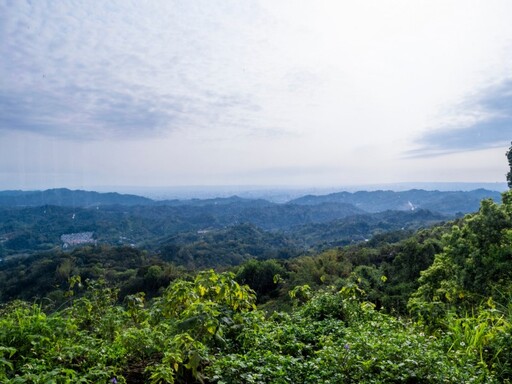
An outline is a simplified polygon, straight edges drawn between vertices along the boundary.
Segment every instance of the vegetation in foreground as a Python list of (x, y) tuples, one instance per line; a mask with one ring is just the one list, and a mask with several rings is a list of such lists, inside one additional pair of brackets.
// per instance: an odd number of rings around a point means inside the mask
[[(432, 264), (422, 273), (408, 302), (409, 316), (395, 314), (378, 299), (389, 279), (382, 271), (393, 270), (393, 260), (352, 270), (346, 279), (337, 269), (326, 268), (317, 285), (290, 285), (290, 280), (298, 282), (298, 275), (274, 276), (275, 284), (288, 292), (291, 302), (291, 311), (269, 313), (256, 306), (256, 294), (249, 286), (238, 284), (244, 268), (235, 273), (200, 272), (194, 278), (174, 280), (159, 296), (146, 303), (143, 293), (126, 296), (122, 305), (117, 302), (117, 290), (100, 281), (83, 281), (72, 275), (67, 293), (68, 301), (62, 308), (44, 313), (40, 304), (13, 301), (1, 307), (0, 330), (0, 381), (7, 383), (234, 383), (442, 383), (492, 383), (509, 382), (512, 378), (512, 192), (504, 193), (502, 206), (485, 200), (479, 212), (462, 219), (439, 240), (440, 251), (435, 253)], [(436, 247), (424, 240), (423, 244), (428, 250)], [(331, 267), (336, 267), (336, 258), (331, 258)], [(77, 296), (82, 284), (86, 292)], [(404, 293), (412, 290), (406, 283)]]

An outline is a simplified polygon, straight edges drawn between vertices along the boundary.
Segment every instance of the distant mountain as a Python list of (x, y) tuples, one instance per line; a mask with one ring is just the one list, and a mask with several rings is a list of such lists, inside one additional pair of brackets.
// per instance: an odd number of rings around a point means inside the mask
[(16, 190), (0, 191), (0, 206), (21, 207), (35, 207), (49, 205), (68, 207), (89, 207), (109, 205), (136, 206), (134, 205), (185, 206), (196, 207), (217, 206), (241, 205), (259, 208), (275, 204), (268, 201), (260, 199), (249, 199), (236, 196), (217, 198), (202, 199), (170, 200), (156, 200), (132, 194), (122, 194), (114, 192), (101, 193), (101, 192), (78, 190), (71, 190), (63, 188), (40, 191), (20, 191)]
[(281, 230), (290, 228), (294, 226), (315, 223), (325, 223), (334, 220), (358, 214), (366, 213), (366, 212), (348, 203), (327, 202), (311, 206), (293, 204), (276, 204), (261, 208), (249, 208), (242, 211), (239, 216), (238, 222), (249, 222), (267, 230)]
[(296, 221), (306, 224), (310, 222), (323, 222), (338, 218), (367, 212), (372, 213), (394, 210), (411, 211), (423, 209), (450, 215), (473, 212), (478, 210), (481, 199), (490, 198), (498, 202), (502, 196), (499, 192), (482, 189), (467, 191), (429, 191), (418, 189), (403, 191), (376, 191), (340, 192), (323, 195), (308, 195), (292, 200), (285, 204), (280, 204), (261, 199), (252, 199), (236, 196), (206, 199), (172, 200), (156, 200), (136, 195), (111, 192), (107, 193), (61, 188), (42, 191), (0, 191), (0, 207), (33, 207), (49, 205), (78, 208), (115, 205), (126, 206), (167, 206), (185, 209), (201, 209), (203, 213), (224, 217), (230, 217), (230, 224), (235, 221), (242, 222), (249, 221), (264, 228), (272, 229), (285, 227)]
[[(122, 244), (155, 249), (163, 239), (182, 234), (201, 234), (249, 223), (263, 231), (283, 231), (301, 246), (315, 247), (320, 244), (341, 245), (370, 238), (377, 233), (418, 227), (449, 219), (458, 213), (467, 213), (477, 211), (481, 200), (485, 198), (501, 199), (499, 193), (482, 189), (466, 192), (449, 192), (413, 190), (399, 192), (381, 191), (340, 192), (322, 196), (308, 195), (284, 204), (279, 204), (260, 199), (247, 199), (235, 196), (225, 198), (157, 201), (135, 195), (54, 189), (45, 191), (0, 191), (0, 256), (20, 254), (48, 250), (62, 244), (61, 235), (93, 232), (93, 239), (99, 243), (115, 245)], [(218, 248), (224, 247), (212, 240)]]
[(87, 207), (101, 205), (145, 205), (152, 204), (153, 200), (144, 197), (133, 195), (121, 194), (113, 192), (107, 193), (101, 193), (89, 191), (77, 190), (71, 190), (63, 188), (40, 191), (0, 191), (0, 206), (16, 206), (29, 207), (49, 205), (76, 207)]
[(422, 209), (412, 211), (388, 211), (355, 215), (339, 219), (326, 223), (313, 223), (294, 228), (287, 233), (298, 242), (302, 242), (305, 247), (328, 248), (335, 246), (342, 246), (363, 241), (367, 241), (376, 235), (396, 231), (412, 231), (439, 223), (447, 220), (447, 216)]
[(347, 192), (341, 192), (318, 196), (309, 195), (290, 201), (289, 204), (302, 205), (315, 205), (327, 203), (343, 203), (352, 204), (358, 208), (371, 213), (382, 212), (388, 210), (392, 210), (413, 211), (419, 209), (424, 209), (445, 214), (453, 215), (459, 213), (466, 213), (478, 211), (481, 199), (490, 198), (496, 201), (500, 201), (501, 195), (499, 192), (481, 189), (470, 191), (430, 191), (414, 189), (412, 190), (396, 192), (392, 191), (361, 191), (353, 193)]

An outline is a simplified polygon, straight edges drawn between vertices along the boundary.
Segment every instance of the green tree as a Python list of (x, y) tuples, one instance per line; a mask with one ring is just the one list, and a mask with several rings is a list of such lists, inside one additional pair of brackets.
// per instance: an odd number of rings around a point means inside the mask
[(236, 277), (238, 281), (251, 287), (257, 293), (258, 302), (263, 302), (278, 295), (279, 279), (285, 277), (287, 272), (285, 268), (275, 260), (269, 260), (261, 261), (252, 259), (241, 266)]
[(512, 190), (502, 194), (503, 204), (499, 205), (490, 200), (483, 200), (479, 212), (473, 215), (468, 215), (460, 224), (453, 227), (450, 233), (443, 238), (443, 250), (435, 256), (434, 262), (426, 271), (422, 272), (419, 282), (420, 286), (409, 302), (409, 308), (420, 313), (426, 318), (434, 318), (449, 309), (457, 307), (466, 310), (485, 299), (491, 297), (498, 301), (504, 299), (506, 304), (512, 281)]
[(511, 190), (512, 188), (512, 142), (511, 145), (508, 151), (507, 150), (506, 156), (507, 156), (510, 169), (510, 170), (507, 174), (507, 178), (508, 186)]

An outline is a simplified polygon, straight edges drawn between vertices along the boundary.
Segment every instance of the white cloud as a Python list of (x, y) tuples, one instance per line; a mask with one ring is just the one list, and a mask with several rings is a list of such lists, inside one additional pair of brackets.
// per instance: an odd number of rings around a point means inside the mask
[[(454, 116), (451, 110), (473, 93), (491, 83), (503, 81), (512, 69), (512, 27), (508, 17), (512, 12), (511, 2), (409, 1), (220, 1), (84, 2), (71, 3), (42, 1), (32, 3), (18, 2), (0, 4), (0, 135), (7, 152), (0, 153), (0, 163), (9, 164), (11, 172), (29, 172), (18, 164), (29, 164), (37, 152), (39, 166), (34, 173), (60, 174), (58, 183), (71, 180), (75, 162), (64, 166), (70, 149), (79, 162), (84, 184), (121, 183), (193, 184), (248, 183), (252, 177), (259, 183), (344, 183), (372, 178), (383, 182), (417, 180), (413, 171), (419, 160), (405, 159), (403, 154), (418, 148), (418, 141), (434, 129), (443, 130)], [(441, 160), (429, 159), (433, 178), (444, 164)], [(467, 152), (468, 168), (480, 158), (473, 152)], [(467, 172), (467, 177), (476, 180), (489, 174)], [(26, 153), (25, 157), (6, 158), (10, 152)], [(488, 148), (490, 140), (484, 140), (473, 149)], [(106, 173), (100, 178), (98, 167)]]

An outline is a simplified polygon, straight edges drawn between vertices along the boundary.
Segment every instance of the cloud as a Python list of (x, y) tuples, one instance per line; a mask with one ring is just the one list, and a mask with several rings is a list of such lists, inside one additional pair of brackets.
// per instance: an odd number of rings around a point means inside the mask
[(10, 92), (0, 91), (0, 131), (23, 131), (37, 133), (44, 135), (69, 139), (94, 140), (112, 137), (121, 138), (135, 138), (158, 134), (179, 124), (183, 119), (180, 112), (182, 108), (181, 103), (172, 104), (143, 97), (134, 98), (130, 94), (104, 90), (82, 89), (75, 87), (69, 87), (75, 89), (52, 92), (43, 92), (39, 90), (35, 90), (29, 93), (21, 91), (17, 92)]
[[(419, 173), (411, 169), (427, 162), (435, 179), (445, 167), (444, 160), (399, 162), (404, 151), (412, 148), (410, 138), (419, 138), (415, 146), (419, 149), (408, 156), (423, 156), (496, 143), (509, 117), (500, 89), (487, 90), (483, 96), (466, 101), (427, 134), (421, 136), (426, 122), (445, 105), (452, 105), (473, 88), (510, 71), (512, 26), (508, 17), (512, 3), (504, 1), (489, 7), (476, 2), (470, 5), (397, 2), (331, 2), (250, 0), (238, 1), (123, 0), (58, 2), (50, 0), (0, 2), (0, 164), (11, 164), (22, 174), (27, 163), (33, 165), (43, 174), (62, 173), (70, 169), (96, 184), (147, 184), (151, 173), (158, 184), (253, 182), (253, 177), (263, 183), (287, 183), (288, 177), (299, 182), (322, 180), (362, 184), (367, 177), (381, 182), (416, 178)], [(474, 172), (484, 150), (460, 154), (470, 179), (488, 179), (489, 171)], [(452, 172), (461, 177), (459, 168)]]
[(22, 3), (0, 6), (0, 30), (3, 40), (0, 46), (0, 76), (3, 80), (0, 90), (0, 131), (34, 132), (47, 136), (76, 140), (95, 140), (108, 138), (125, 139), (161, 136), (176, 130), (206, 130), (233, 126), (253, 133), (260, 108), (248, 91), (231, 86), (239, 79), (227, 79), (226, 69), (219, 65), (238, 55), (224, 40), (232, 29), (222, 12), (227, 11), (244, 14), (246, 10), (224, 9), (205, 3), (200, 7), (188, 7), (178, 3), (155, 3), (142, 6), (136, 2), (55, 5), (51, 2), (41, 1), (33, 4)]
[(417, 141), (420, 147), (407, 153), (407, 157), (426, 157), (452, 153), (500, 147), (508, 144), (512, 139), (512, 79), (505, 79), (500, 83), (486, 89), (475, 96), (470, 98), (459, 106), (451, 118), (452, 122), (424, 134)]

